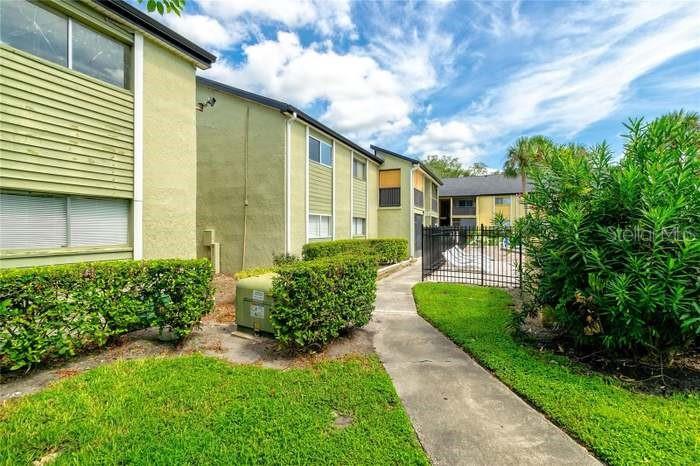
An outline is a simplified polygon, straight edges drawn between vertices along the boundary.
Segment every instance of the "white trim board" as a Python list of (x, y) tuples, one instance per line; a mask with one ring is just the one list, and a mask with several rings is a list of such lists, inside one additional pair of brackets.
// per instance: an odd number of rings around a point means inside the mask
[(332, 181), (332, 191), (331, 195), (332, 207), (331, 211), (332, 213), (331, 221), (332, 235), (332, 239), (335, 240), (336, 238), (336, 166), (337, 162), (336, 157), (336, 143), (334, 138), (332, 141), (331, 149), (332, 153), (331, 157)]
[(305, 161), (305, 202), (304, 219), (303, 217), (305, 232), (305, 244), (309, 242), (309, 220), (308, 218), (310, 214), (309, 209), (309, 126), (305, 124), (305, 155), (304, 153)]
[(350, 223), (349, 233), (348, 237), (351, 238), (353, 237), (353, 226), (354, 194), (354, 176), (353, 172), (354, 168), (354, 162), (355, 158), (353, 149), (350, 152), (351, 165), (350, 166), (350, 207), (349, 209)]

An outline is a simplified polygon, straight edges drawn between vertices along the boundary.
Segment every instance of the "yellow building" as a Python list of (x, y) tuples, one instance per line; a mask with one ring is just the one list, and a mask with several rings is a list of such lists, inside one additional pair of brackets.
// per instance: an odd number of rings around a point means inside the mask
[(439, 189), (440, 207), (439, 205), (440, 225), (463, 226), (467, 227), (490, 226), (496, 214), (500, 213), (504, 216), (507, 222), (511, 224), (517, 219), (524, 215), (524, 206), (522, 202), (522, 190), (520, 178), (510, 178), (500, 174), (492, 175), (451, 178), (443, 179), (443, 184)]

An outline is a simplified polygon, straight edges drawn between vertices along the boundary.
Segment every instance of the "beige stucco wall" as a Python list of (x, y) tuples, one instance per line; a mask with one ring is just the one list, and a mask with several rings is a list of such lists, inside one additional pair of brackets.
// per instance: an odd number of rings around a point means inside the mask
[(197, 205), (197, 255), (209, 258), (210, 248), (203, 243), (205, 230), (214, 229), (215, 239), (220, 245), (221, 272), (230, 273), (246, 268), (269, 265), (274, 254), (282, 254), (285, 248), (285, 193), (284, 189), (285, 137), (286, 126), (285, 119), (278, 111), (199, 84), (197, 88), (198, 100), (204, 101), (212, 97), (216, 97), (216, 105), (197, 113), (198, 182)]
[(196, 256), (195, 244), (196, 224), (196, 128), (195, 105), (195, 66), (150, 40), (144, 39), (143, 118), (144, 124), (143, 147), (143, 254), (145, 259), (160, 258), (192, 258)]

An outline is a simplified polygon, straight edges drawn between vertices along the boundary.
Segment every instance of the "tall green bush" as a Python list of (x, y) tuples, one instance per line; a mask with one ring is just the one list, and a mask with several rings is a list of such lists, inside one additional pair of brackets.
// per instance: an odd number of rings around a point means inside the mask
[(205, 260), (153, 260), (149, 261), (113, 261), (5, 270), (0, 272), (0, 368), (17, 369), (38, 363), (50, 358), (71, 356), (85, 349), (104, 345), (110, 337), (134, 330), (153, 326), (171, 330), (177, 338), (186, 336), (203, 315), (211, 309), (213, 301), (211, 264)]
[(562, 329), (580, 343), (640, 355), (650, 352), (659, 355), (694, 344), (700, 336), (700, 138), (697, 114), (673, 113), (646, 124), (641, 120), (632, 120), (628, 125), (624, 153), (619, 163), (613, 163), (611, 150), (605, 143), (584, 151), (580, 146), (562, 146), (549, 151), (540, 165), (529, 173), (534, 187), (526, 197), (530, 213), (516, 225), (528, 255), (524, 284), (532, 298), (530, 309), (552, 309)]
[(354, 327), (361, 327), (368, 323), (373, 309), (376, 293), (376, 267), (373, 259), (366, 256), (337, 256), (293, 263), (277, 268), (272, 291), (275, 303), (270, 315), (276, 338), (284, 345), (295, 348), (304, 348), (323, 345), (335, 338), (344, 330)]
[(302, 255), (305, 260), (311, 260), (319, 258), (345, 254), (362, 255), (373, 257), (381, 265), (397, 263), (409, 258), (408, 248), (408, 240), (401, 238), (383, 238), (381, 239), (349, 239), (317, 242), (309, 243), (303, 246)]

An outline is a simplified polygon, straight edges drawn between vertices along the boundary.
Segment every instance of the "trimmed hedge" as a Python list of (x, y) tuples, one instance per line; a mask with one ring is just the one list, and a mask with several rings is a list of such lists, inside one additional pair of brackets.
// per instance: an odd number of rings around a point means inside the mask
[(134, 330), (155, 326), (161, 329), (170, 329), (178, 339), (188, 335), (203, 315), (211, 310), (213, 304), (212, 267), (208, 260), (153, 260), (149, 261), (116, 261), (74, 264), (21, 269), (12, 269), (0, 272), (0, 367), (12, 370), (35, 364), (51, 358), (71, 356), (82, 350), (105, 345), (110, 337)]
[(294, 263), (279, 267), (276, 271), (278, 275), (274, 278), (272, 291), (275, 303), (270, 315), (276, 338), (283, 345), (294, 348), (307, 348), (313, 346), (322, 346), (338, 336), (344, 330), (354, 327), (361, 327), (369, 322), (374, 305), (376, 293), (376, 266), (372, 257), (360, 256), (338, 256)]
[(342, 254), (363, 255), (375, 258), (378, 264), (383, 265), (397, 263), (409, 258), (408, 246), (408, 240), (400, 238), (386, 238), (384, 239), (349, 239), (308, 243), (303, 246), (302, 253), (304, 260), (311, 260), (326, 257), (330, 257)]

